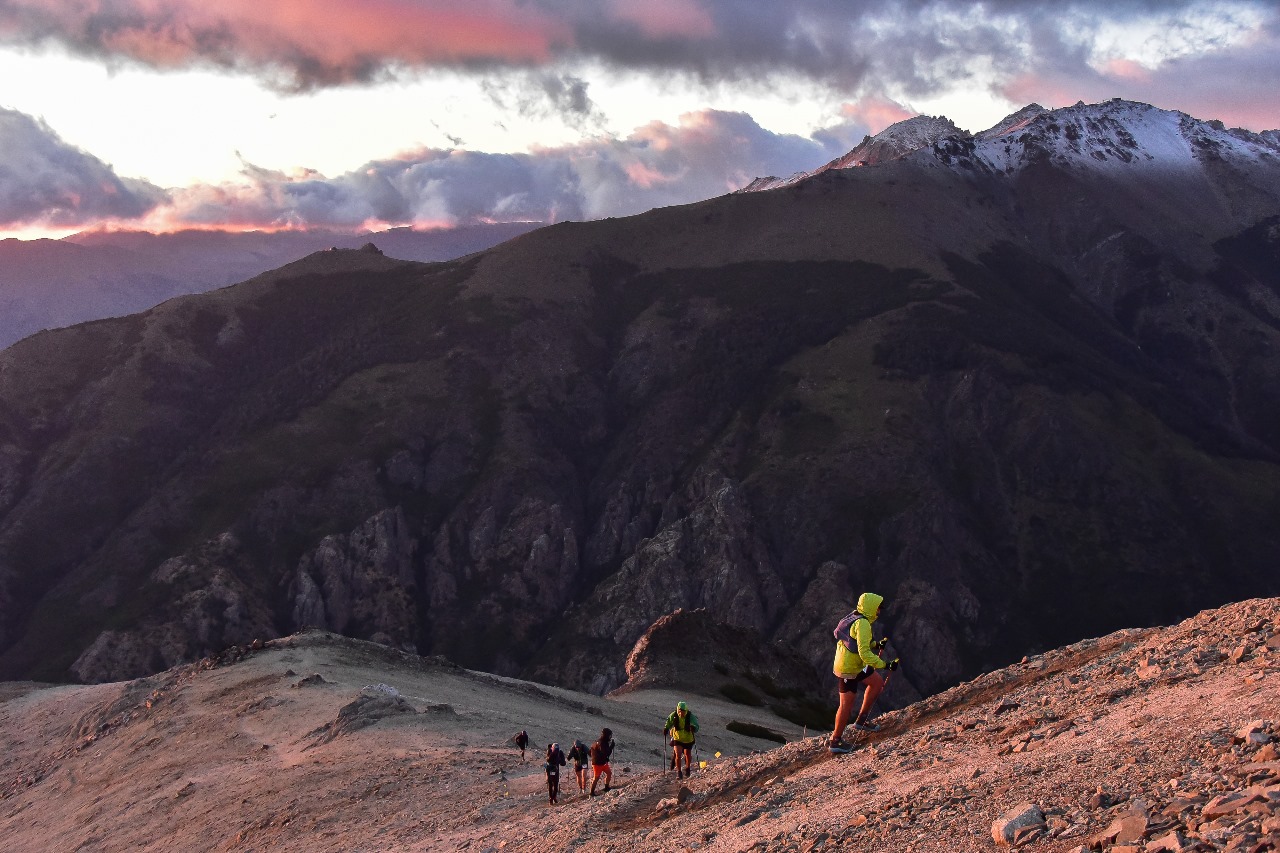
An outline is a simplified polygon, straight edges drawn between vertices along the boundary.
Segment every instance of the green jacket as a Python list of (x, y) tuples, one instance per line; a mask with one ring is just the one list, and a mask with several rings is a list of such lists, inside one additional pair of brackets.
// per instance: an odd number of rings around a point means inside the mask
[(666, 720), (663, 730), (664, 734), (671, 732), (674, 739), (681, 743), (693, 743), (695, 734), (699, 728), (698, 720), (692, 712), (687, 713), (683, 725), (677, 712), (673, 711)]
[(859, 597), (857, 609), (865, 618), (856, 620), (849, 628), (850, 640), (858, 649), (857, 655), (850, 651), (843, 642), (837, 640), (833, 671), (836, 676), (844, 678), (852, 677), (868, 665), (876, 669), (883, 669), (887, 664), (871, 648), (873, 637), (871, 625), (875, 620), (884, 598), (874, 593), (864, 593)]

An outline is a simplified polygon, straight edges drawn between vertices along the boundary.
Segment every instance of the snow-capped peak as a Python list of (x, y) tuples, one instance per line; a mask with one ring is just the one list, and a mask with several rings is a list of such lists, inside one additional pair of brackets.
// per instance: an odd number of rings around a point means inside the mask
[[(1080, 103), (1053, 111), (1033, 103), (1010, 115), (991, 128), (972, 135), (956, 127), (948, 118), (921, 115), (895, 124), (875, 136), (866, 137), (855, 149), (810, 173), (800, 173), (785, 179), (758, 179), (741, 191), (760, 191), (790, 185), (832, 169), (845, 169), (907, 158), (930, 158), (948, 165), (959, 158), (984, 171), (1011, 174), (1032, 163), (1050, 161), (1065, 167), (1096, 170), (1141, 168), (1145, 164), (1163, 167), (1221, 161), (1246, 169), (1261, 159), (1280, 159), (1280, 130), (1260, 133), (1225, 128), (1220, 121), (1201, 121), (1185, 114), (1116, 98), (1099, 104)], [(942, 144), (949, 140), (960, 140), (963, 144)]]
[(1008, 135), (1024, 129), (1036, 118), (1050, 111), (1038, 104), (1032, 103), (1008, 116), (991, 128), (973, 135), (975, 139), (982, 139)]
[(1047, 160), (1066, 166), (1095, 169), (1136, 168), (1148, 163), (1162, 168), (1208, 160), (1251, 162), (1260, 156), (1276, 156), (1280, 150), (1269, 136), (1237, 129), (1227, 130), (1220, 122), (1199, 120), (1180, 112), (1161, 109), (1147, 104), (1114, 99), (1100, 104), (1082, 104), (1050, 111), (1032, 105), (1009, 117), (990, 130), (975, 135), (974, 158), (1001, 172), (1015, 171), (1032, 162)]
[(969, 134), (959, 128), (949, 119), (943, 116), (918, 115), (894, 124), (874, 136), (868, 135), (854, 149), (811, 172), (798, 172), (787, 178), (772, 176), (756, 178), (737, 192), (755, 192), (776, 189), (794, 184), (831, 169), (841, 169), (872, 165), (898, 159), (950, 137), (969, 138)]
[(843, 156), (834, 160), (812, 173), (817, 174), (828, 169), (836, 169), (875, 164), (901, 158), (915, 151), (932, 145), (944, 139), (957, 136), (966, 138), (970, 135), (959, 128), (949, 119), (943, 116), (919, 115), (894, 124), (874, 136), (867, 136), (859, 145)]

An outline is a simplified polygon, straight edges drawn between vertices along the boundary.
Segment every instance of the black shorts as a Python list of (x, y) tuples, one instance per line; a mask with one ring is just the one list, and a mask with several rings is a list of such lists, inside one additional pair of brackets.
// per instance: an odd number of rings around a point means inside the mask
[(693, 742), (683, 743), (673, 739), (669, 742), (671, 746), (686, 752), (690, 751), (694, 744)]
[(843, 677), (837, 676), (838, 686), (839, 693), (856, 692), (858, 683), (869, 676), (874, 670), (873, 666), (869, 665), (852, 677)]

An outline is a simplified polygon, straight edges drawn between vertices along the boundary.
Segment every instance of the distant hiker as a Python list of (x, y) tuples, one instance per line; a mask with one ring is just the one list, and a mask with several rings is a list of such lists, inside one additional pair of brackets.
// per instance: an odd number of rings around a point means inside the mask
[(519, 748), (521, 756), (521, 763), (525, 763), (525, 752), (529, 741), (529, 737), (526, 730), (521, 730), (509, 740)]
[(565, 756), (558, 743), (553, 743), (548, 746), (544, 766), (546, 774), (549, 797), (549, 804), (557, 804), (559, 789), (559, 768), (566, 764)]
[(596, 796), (596, 786), (601, 775), (605, 776), (604, 792), (608, 792), (610, 788), (611, 778), (610, 758), (614, 749), (614, 744), (611, 729), (603, 728), (600, 737), (590, 748), (590, 758), (592, 765), (593, 776), (590, 791), (590, 796)]
[(860, 711), (853, 724), (856, 729), (864, 731), (877, 731), (879, 726), (868, 721), (868, 717), (874, 703), (884, 685), (884, 679), (878, 672), (889, 665), (876, 653), (884, 647), (873, 640), (872, 623), (878, 618), (883, 602), (882, 596), (867, 592), (859, 597), (856, 610), (846, 616), (834, 630), (837, 641), (833, 670), (839, 684), (839, 705), (832, 734), (828, 743), (830, 751), (847, 753), (852, 749), (841, 737), (852, 715), (858, 683), (865, 681), (866, 687)]
[[(667, 717), (664, 726), (663, 733), (670, 736), (669, 744), (672, 748), (671, 768), (677, 770), (678, 777), (689, 776), (692, 751), (695, 740), (695, 735), (699, 728), (698, 720), (689, 710), (686, 701), (679, 701), (674, 712)], [(683, 755), (683, 768), (681, 768), (681, 759)]]
[(575, 740), (567, 757), (574, 762), (574, 772), (581, 793), (585, 795), (587, 791), (587, 765), (590, 759), (589, 748), (580, 740)]

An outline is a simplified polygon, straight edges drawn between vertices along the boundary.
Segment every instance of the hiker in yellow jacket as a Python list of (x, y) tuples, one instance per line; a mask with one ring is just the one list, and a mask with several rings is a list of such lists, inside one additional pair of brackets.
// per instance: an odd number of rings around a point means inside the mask
[(671, 768), (677, 769), (678, 778), (690, 776), (691, 755), (699, 725), (697, 718), (689, 710), (686, 702), (679, 700), (675, 710), (667, 718), (664, 724), (663, 734), (670, 736), (669, 744), (672, 748)]
[(883, 649), (883, 644), (876, 644), (873, 637), (872, 626), (882, 610), (883, 596), (868, 592), (859, 597), (856, 609), (841, 621), (835, 632), (837, 641), (833, 670), (839, 684), (839, 705), (832, 734), (827, 747), (833, 752), (848, 752), (852, 750), (841, 737), (852, 715), (858, 683), (865, 682), (866, 688), (859, 713), (853, 723), (856, 730), (877, 731), (880, 727), (867, 719), (873, 705), (885, 683), (879, 671), (889, 665), (876, 653)]

